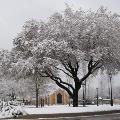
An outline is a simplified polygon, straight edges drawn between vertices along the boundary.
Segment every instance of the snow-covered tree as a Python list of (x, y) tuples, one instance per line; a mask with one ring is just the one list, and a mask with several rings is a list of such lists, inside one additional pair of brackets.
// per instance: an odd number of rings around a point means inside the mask
[(11, 52), (7, 50), (1, 49), (0, 52), (0, 78), (5, 78), (10, 77), (10, 72), (12, 67), (11, 64), (13, 60)]
[[(37, 70), (38, 75), (43, 76), (49, 77), (60, 87), (66, 90), (73, 100), (73, 106), (76, 107), (78, 106), (78, 92), (81, 87), (82, 83), (92, 74), (93, 74), (101, 68), (102, 70), (110, 68), (114, 71), (119, 70), (120, 62), (120, 22), (119, 17), (115, 14), (111, 13), (102, 7), (95, 12), (89, 11), (86, 12), (82, 10), (73, 11), (68, 5), (63, 14), (59, 13), (54, 13), (46, 23), (43, 22), (29, 21), (25, 24), (23, 31), (15, 38), (14, 43), (14, 49), (18, 52), (16, 52), (19, 57), (29, 63), (34, 62), (37, 68), (32, 71), (33, 73)], [(84, 62), (87, 66), (87, 71), (82, 77), (80, 73), (81, 67), (81, 63)], [(64, 74), (68, 76), (73, 80), (72, 84), (63, 79), (60, 75), (60, 70)]]
[(31, 21), (27, 21), (23, 28), (23, 32), (21, 32), (15, 40), (14, 43), (16, 46), (13, 50), (14, 55), (16, 62), (13, 63), (13, 67), (12, 72), (13, 76), (15, 76), (19, 79), (26, 79), (32, 80), (33, 86), (35, 87), (36, 99), (36, 107), (38, 107), (38, 101), (39, 89), (41, 89), (41, 87), (49, 81), (48, 78), (42, 78), (40, 75), (41, 68), (40, 70), (39, 65), (40, 64), (42, 59), (36, 54), (36, 47), (38, 43), (39, 33), (39, 22), (38, 22), (34, 20), (29, 20)]

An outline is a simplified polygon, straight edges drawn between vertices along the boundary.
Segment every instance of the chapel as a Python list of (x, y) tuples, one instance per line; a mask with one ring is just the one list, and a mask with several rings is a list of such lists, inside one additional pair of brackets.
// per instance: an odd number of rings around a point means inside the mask
[(56, 105), (59, 104), (57, 105), (63, 104), (61, 105), (69, 104), (69, 99), (70, 101), (68, 93), (64, 90), (60, 88), (56, 90), (52, 93), (50, 94), (46, 97), (46, 103), (52, 105)]

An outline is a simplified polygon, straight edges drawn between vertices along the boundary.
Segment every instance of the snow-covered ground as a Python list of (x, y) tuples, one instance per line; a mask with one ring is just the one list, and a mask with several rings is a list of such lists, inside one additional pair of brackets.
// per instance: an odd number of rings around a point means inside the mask
[(120, 105), (115, 105), (111, 107), (110, 105), (102, 105), (98, 106), (94, 105), (89, 105), (85, 107), (81, 106), (77, 107), (74, 107), (66, 105), (67, 106), (63, 105), (60, 105), (46, 106), (42, 108), (38, 107), (40, 108), (36, 108), (35, 106), (13, 106), (9, 105), (11, 106), (7, 106), (3, 108), (0, 112), (0, 118), (2, 118), (13, 117), (13, 113), (17, 113), (21, 112), (24, 114), (22, 115), (31, 114), (50, 114), (65, 113), (74, 113), (89, 112), (105, 111), (116, 110), (120, 110)]
[(85, 107), (80, 106), (78, 107), (74, 107), (70, 106), (69, 108), (69, 106), (61, 105), (55, 105), (53, 106), (46, 106), (42, 108), (36, 108), (32, 106), (25, 106), (25, 107), (24, 109), (27, 114), (50, 114), (65, 113), (75, 113), (86, 112), (90, 112), (105, 111), (116, 110), (120, 110), (120, 105), (116, 105), (112, 106), (108, 105), (102, 105), (98, 106), (94, 105), (89, 105)]

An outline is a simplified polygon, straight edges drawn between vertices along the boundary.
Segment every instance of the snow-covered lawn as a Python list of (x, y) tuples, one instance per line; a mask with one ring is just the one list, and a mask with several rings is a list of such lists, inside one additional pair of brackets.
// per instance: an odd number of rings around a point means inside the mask
[(116, 105), (112, 106), (108, 105), (102, 105), (98, 106), (94, 105), (88, 105), (85, 107), (80, 106), (78, 107), (74, 107), (70, 106), (69, 108), (69, 106), (61, 105), (55, 105), (53, 106), (46, 106), (42, 108), (36, 108), (32, 106), (25, 106), (24, 110), (25, 110), (27, 114), (50, 114), (65, 113), (75, 113), (86, 112), (90, 112), (105, 111), (116, 110), (120, 110), (120, 105)]
[(30, 114), (50, 114), (65, 113), (75, 113), (90, 112), (105, 111), (116, 110), (120, 110), (120, 105), (115, 105), (111, 107), (110, 105), (102, 105), (98, 106), (94, 105), (88, 105), (85, 107), (81, 106), (77, 107), (74, 107), (66, 105), (60, 105), (46, 106), (42, 108), (38, 107), (40, 108), (36, 108), (35, 106), (15, 106), (9, 105), (11, 106), (7, 106), (3, 108), (0, 112), (0, 118), (4, 118), (11, 117), (15, 116), (12, 114), (22, 112), (23, 115)]

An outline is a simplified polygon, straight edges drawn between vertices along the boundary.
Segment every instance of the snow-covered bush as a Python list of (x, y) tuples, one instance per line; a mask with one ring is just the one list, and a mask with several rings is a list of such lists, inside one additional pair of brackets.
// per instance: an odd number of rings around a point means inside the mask
[(0, 114), (0, 118), (12, 117), (15, 118), (19, 116), (20, 115), (25, 115), (26, 114), (23, 108), (23, 106), (18, 105), (16, 101), (10, 101), (6, 102), (2, 102), (4, 103), (2, 107), (0, 108), (2, 108)]

